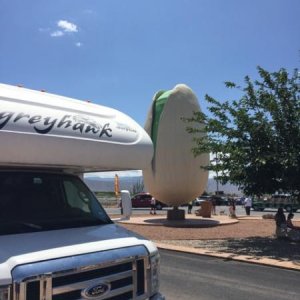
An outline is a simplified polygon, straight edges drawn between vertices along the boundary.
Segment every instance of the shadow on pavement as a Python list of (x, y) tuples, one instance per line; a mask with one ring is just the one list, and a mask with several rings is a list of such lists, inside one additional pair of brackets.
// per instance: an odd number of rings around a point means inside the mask
[(157, 218), (155, 219), (145, 219), (144, 222), (150, 224), (159, 224), (163, 226), (169, 227), (184, 228), (198, 228), (205, 227), (203, 228), (217, 226), (221, 223), (217, 220), (197, 219), (188, 219), (177, 221), (170, 221), (165, 218)]
[(254, 257), (258, 259), (263, 258), (270, 258), (275, 259), (279, 261), (292, 261), (295, 263), (300, 264), (300, 243), (294, 242), (288, 240), (282, 239), (277, 239), (273, 237), (252, 237), (250, 238), (237, 239), (215, 240), (209, 240), (198, 241), (197, 245), (195, 245), (195, 248), (205, 248), (216, 252), (229, 253), (233, 255), (239, 255), (250, 256)]

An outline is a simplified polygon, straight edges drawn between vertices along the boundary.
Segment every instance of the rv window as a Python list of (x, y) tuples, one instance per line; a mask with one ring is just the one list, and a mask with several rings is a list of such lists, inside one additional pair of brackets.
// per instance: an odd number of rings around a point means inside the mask
[(53, 173), (17, 171), (0, 171), (0, 234), (6, 234), (59, 229), (105, 224), (111, 222), (109, 218), (93, 194), (78, 177), (69, 175)]

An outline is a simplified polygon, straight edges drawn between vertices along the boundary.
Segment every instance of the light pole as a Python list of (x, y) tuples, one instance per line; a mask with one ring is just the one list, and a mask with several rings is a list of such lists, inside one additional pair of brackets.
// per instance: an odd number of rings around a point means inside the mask
[(218, 172), (218, 154), (216, 151), (215, 157), (214, 161), (215, 159), (216, 173), (216, 195), (220, 194), (219, 193), (219, 187)]

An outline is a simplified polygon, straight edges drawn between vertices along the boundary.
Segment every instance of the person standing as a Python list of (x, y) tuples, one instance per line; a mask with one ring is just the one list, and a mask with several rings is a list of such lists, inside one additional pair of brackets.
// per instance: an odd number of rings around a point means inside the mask
[(251, 197), (248, 196), (244, 201), (244, 205), (246, 213), (247, 217), (248, 216), (250, 215), (250, 211), (252, 206), (252, 201)]
[(213, 196), (211, 199), (212, 209), (211, 213), (212, 211), (212, 215), (216, 215), (216, 200)]
[(156, 214), (156, 199), (153, 197), (152, 196), (150, 204), (151, 208), (150, 210), (150, 214)]
[(191, 214), (192, 212), (193, 205), (193, 201), (190, 201), (188, 204), (188, 214)]
[(231, 197), (227, 200), (230, 200), (228, 201), (229, 205), (229, 216), (232, 218), (236, 218), (236, 208), (235, 199)]
[(276, 223), (276, 236), (280, 238), (281, 237), (286, 237), (287, 233), (286, 231), (287, 223), (285, 215), (282, 207), (279, 207), (276, 214), (274, 218)]

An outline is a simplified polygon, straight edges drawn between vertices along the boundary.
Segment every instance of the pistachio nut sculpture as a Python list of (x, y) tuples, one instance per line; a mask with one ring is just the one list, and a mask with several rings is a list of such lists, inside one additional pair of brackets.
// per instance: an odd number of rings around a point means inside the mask
[(160, 201), (171, 206), (177, 207), (190, 201), (201, 195), (206, 186), (208, 177), (208, 172), (201, 167), (209, 164), (209, 154), (202, 154), (196, 157), (192, 154), (193, 140), (193, 136), (186, 131), (187, 124), (181, 119), (193, 117), (193, 111), (200, 111), (200, 107), (197, 98), (191, 89), (187, 86), (183, 84), (178, 84), (174, 89), (167, 91), (159, 91), (155, 95), (146, 120), (145, 129), (152, 139), (154, 147), (154, 154), (151, 166), (143, 170), (144, 182), (149, 192)]

